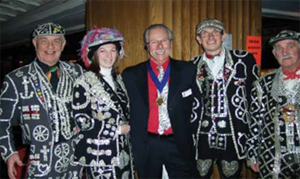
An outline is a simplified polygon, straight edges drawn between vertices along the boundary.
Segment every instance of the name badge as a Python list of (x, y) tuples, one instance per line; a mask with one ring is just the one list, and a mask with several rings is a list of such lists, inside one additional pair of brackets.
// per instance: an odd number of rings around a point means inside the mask
[(190, 89), (187, 90), (183, 92), (182, 93), (182, 97), (184, 98), (190, 96), (192, 94), (192, 90)]

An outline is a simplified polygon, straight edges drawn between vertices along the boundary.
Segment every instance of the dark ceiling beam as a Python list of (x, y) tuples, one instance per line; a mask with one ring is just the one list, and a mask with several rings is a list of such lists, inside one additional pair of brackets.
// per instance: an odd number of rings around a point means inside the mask
[(25, 4), (30, 4), (28, 5), (37, 6), (35, 7), (42, 5), (42, 4), (43, 3), (38, 0), (16, 0)]
[[(295, 20), (300, 21), (300, 12), (283, 11), (279, 10), (270, 9), (262, 8), (262, 16), (264, 17), (277, 18), (284, 19)], [(300, 6), (299, 9), (300, 11)]]
[(20, 6), (13, 4), (14, 3), (7, 4), (0, 2), (0, 7), (4, 7), (9, 9), (17, 11), (25, 12), (28, 10)]
[(40, 24), (47, 22), (53, 22), (61, 24), (62, 26), (66, 28), (67, 34), (75, 33), (76, 32), (85, 30), (85, 0), (70, 0), (66, 1), (60, 0), (56, 0), (48, 3), (25, 13), (12, 19), (7, 22), (2, 22), (0, 34), (1, 38), (1, 42), (0, 47), (2, 49), (8, 48), (12, 46), (20, 44), (25, 43), (31, 40), (30, 37), (35, 27)]
[(300, 21), (300, 1), (298, 0), (262, 0), (262, 16), (265, 17), (276, 18), (280, 19), (284, 19), (295, 20)]
[(70, 1), (54, 0), (55, 1), (50, 1), (50, 2), (23, 14), (22, 15), (12, 19), (8, 22), (2, 23), (1, 31), (1, 35), (11, 31), (13, 29), (17, 29), (22, 26), (25, 25), (33, 23), (37, 21), (45, 19), (49, 19), (49, 17), (56, 14), (65, 13), (66, 10), (72, 9), (78, 6), (80, 6), (83, 8), (85, 8), (84, 4), (85, 0), (74, 0)]

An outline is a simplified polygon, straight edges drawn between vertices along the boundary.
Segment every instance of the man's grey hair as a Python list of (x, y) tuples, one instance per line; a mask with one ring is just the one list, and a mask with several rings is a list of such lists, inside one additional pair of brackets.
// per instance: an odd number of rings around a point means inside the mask
[(144, 35), (144, 45), (147, 46), (149, 42), (148, 39), (149, 34), (150, 30), (154, 29), (159, 28), (166, 30), (168, 32), (169, 40), (171, 41), (173, 38), (173, 33), (168, 27), (163, 24), (155, 24), (151, 25), (145, 30)]

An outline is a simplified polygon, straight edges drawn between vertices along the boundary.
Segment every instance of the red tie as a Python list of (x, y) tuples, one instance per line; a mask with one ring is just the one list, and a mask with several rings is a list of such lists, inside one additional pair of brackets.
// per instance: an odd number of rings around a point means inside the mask
[(220, 56), (221, 51), (219, 54), (213, 55), (212, 55), (205, 53), (205, 55), (207, 58), (212, 60), (214, 57), (219, 56)]
[(295, 73), (299, 70), (300, 70), (300, 62), (299, 64), (294, 72), (290, 72), (284, 69), (282, 69), (282, 73), (288, 77), (283, 78), (283, 80), (286, 80), (298, 78), (299, 80), (300, 76), (300, 75)]

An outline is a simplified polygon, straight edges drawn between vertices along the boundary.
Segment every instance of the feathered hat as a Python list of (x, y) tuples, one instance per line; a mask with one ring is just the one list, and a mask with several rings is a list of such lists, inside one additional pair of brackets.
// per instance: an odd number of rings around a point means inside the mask
[(87, 32), (87, 33), (84, 37), (81, 43), (81, 57), (86, 67), (89, 67), (92, 61), (92, 58), (95, 52), (102, 45), (109, 43), (119, 43), (119, 59), (120, 59), (124, 58), (125, 54), (124, 49), (124, 38), (122, 34), (118, 31), (116, 29), (103, 27), (105, 28), (101, 28), (93, 27), (95, 28), (91, 30)]

